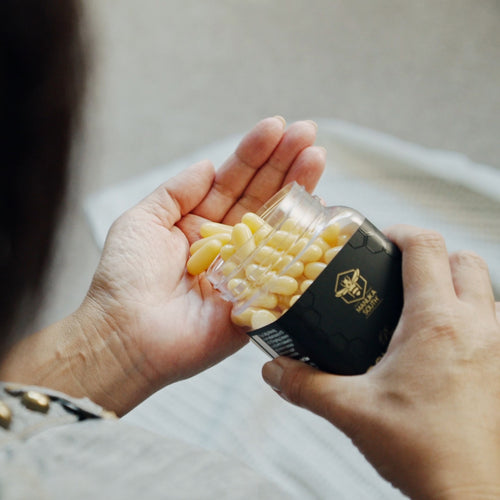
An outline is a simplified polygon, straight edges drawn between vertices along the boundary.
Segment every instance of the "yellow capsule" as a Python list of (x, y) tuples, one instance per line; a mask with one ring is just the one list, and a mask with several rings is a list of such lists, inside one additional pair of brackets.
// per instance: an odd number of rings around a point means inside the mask
[(273, 270), (274, 270), (279, 273), (287, 266), (290, 265), (293, 260), (293, 257), (285, 254), (281, 256), (277, 262), (273, 265)]
[(220, 254), (221, 258), (224, 260), (228, 260), (235, 252), (236, 248), (231, 244), (227, 243), (221, 247)]
[(209, 241), (195, 252), (190, 258), (187, 263), (187, 270), (190, 274), (195, 275), (201, 274), (204, 270), (205, 272), (218, 254), (223, 244), (217, 239)]
[(281, 295), (277, 294), (278, 300), (278, 307), (281, 313), (282, 313), (289, 308), (289, 302), (290, 296)]
[(313, 280), (325, 269), (327, 264), (323, 262), (311, 262), (307, 264), (306, 263), (304, 270), (304, 276), (309, 279)]
[(237, 266), (237, 264), (233, 262), (227, 262), (223, 265), (222, 269), (222, 273), (224, 276), (228, 276), (236, 270)]
[(331, 248), (329, 244), (320, 236), (321, 237), (316, 238), (313, 243), (320, 248), (323, 252), (323, 253), (327, 251), (327, 250)]
[(260, 228), (266, 225), (266, 224), (263, 219), (258, 216), (257, 214), (250, 212), (244, 214), (241, 220), (241, 222), (248, 226), (252, 233), (256, 233)]
[(269, 245), (278, 250), (286, 250), (290, 248), (293, 244), (295, 242), (296, 236), (285, 231), (277, 230), (271, 237), (267, 243)]
[(286, 232), (293, 233), (297, 234), (300, 230), (300, 228), (297, 223), (297, 222), (292, 219), (287, 219), (282, 224), (280, 229)]
[(247, 281), (241, 278), (233, 278), (228, 282), (227, 287), (231, 292), (234, 296), (240, 299), (248, 297), (252, 292)]
[(237, 223), (233, 228), (231, 235), (231, 243), (237, 248), (241, 247), (245, 243), (252, 238), (252, 232), (246, 224), (242, 223)]
[(335, 223), (332, 223), (325, 228), (321, 234), (321, 237), (331, 246), (336, 246), (340, 231), (339, 225)]
[(314, 244), (311, 244), (300, 256), (300, 258), (304, 263), (313, 262), (319, 261), (321, 258), (323, 253), (320, 247)]
[(238, 248), (237, 248), (235, 252), (235, 256), (241, 261), (245, 259), (251, 255), (255, 250), (256, 246), (255, 242), (253, 238), (250, 238)]
[(298, 294), (296, 295), (291, 296), (289, 302), (289, 306), (292, 307), (301, 296), (301, 295)]
[(294, 278), (285, 275), (285, 276), (276, 277), (269, 280), (268, 285), (268, 290), (272, 293), (277, 293), (283, 295), (293, 295), (298, 288), (298, 282)]
[(342, 246), (341, 247), (345, 245), (352, 235), (353, 234), (342, 233), (344, 234), (340, 234), (337, 241), (338, 246)]
[(304, 293), (313, 282), (313, 280), (311, 279), (306, 279), (300, 284), (299, 288), (302, 293)]
[(220, 240), (223, 245), (229, 242), (231, 238), (230, 233), (218, 233), (216, 234), (202, 238), (194, 242), (190, 247), (190, 254), (192, 255), (208, 241), (215, 239)]
[(253, 260), (256, 263), (263, 266), (269, 266), (275, 264), (280, 258), (280, 252), (278, 252), (271, 247), (266, 245), (256, 249)]
[(269, 293), (259, 295), (256, 299), (252, 301), (252, 306), (255, 307), (265, 308), (266, 309), (271, 310), (276, 308), (278, 304), (278, 299), (277, 295)]
[(258, 245), (264, 241), (269, 235), (272, 231), (272, 227), (266, 223), (258, 229), (254, 234), (254, 238), (257, 245)]
[(309, 242), (310, 241), (307, 237), (302, 237), (293, 244), (288, 251), (288, 253), (294, 256), (298, 255), (301, 251), (302, 252)]
[(304, 266), (303, 262), (299, 261), (297, 261), (292, 264), (285, 270), (285, 274), (294, 278), (298, 278), (299, 277), (303, 274), (304, 270)]
[(254, 330), (265, 326), (275, 321), (278, 318), (272, 312), (266, 309), (258, 309), (253, 312), (251, 319), (251, 326)]
[(251, 282), (260, 284), (266, 281), (273, 275), (268, 272), (266, 268), (259, 266), (256, 264), (251, 263), (246, 266), (245, 270), (245, 274), (248, 280)]
[(251, 307), (249, 307), (239, 314), (237, 315), (233, 313), (235, 312), (231, 312), (231, 319), (233, 323), (239, 326), (244, 326), (251, 327), (251, 320), (252, 316), (256, 309)]
[(220, 233), (228, 233), (230, 234), (232, 230), (232, 226), (220, 223), (208, 221), (202, 224), (200, 228), (200, 235), (203, 237), (208, 237)]
[(338, 247), (333, 247), (327, 250), (324, 254), (323, 259), (327, 264), (331, 262), (331, 261), (338, 253), (341, 249), (342, 247), (340, 246), (336, 246)]

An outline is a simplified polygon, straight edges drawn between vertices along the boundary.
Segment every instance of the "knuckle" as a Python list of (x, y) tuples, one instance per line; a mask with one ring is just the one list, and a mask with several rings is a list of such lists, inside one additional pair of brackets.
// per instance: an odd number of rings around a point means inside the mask
[(281, 387), (282, 391), (286, 394), (287, 399), (293, 404), (300, 405), (302, 398), (303, 393), (302, 388), (302, 382), (299, 373), (299, 371), (295, 368), (285, 370), (281, 382)]
[(446, 247), (444, 238), (439, 232), (432, 230), (422, 230), (410, 236), (408, 240), (408, 246), (412, 247), (423, 248), (433, 250), (441, 250)]
[(310, 386), (308, 382), (309, 378), (305, 372), (305, 367), (298, 366), (285, 370), (282, 380), (282, 388), (288, 400), (292, 403), (298, 406), (303, 406), (306, 404), (307, 396), (309, 392), (308, 386)]
[(488, 266), (485, 260), (481, 256), (474, 252), (469, 250), (463, 250), (458, 252), (453, 253), (450, 257), (450, 261), (455, 265), (462, 267), (476, 268), (478, 270), (484, 271), (488, 271)]

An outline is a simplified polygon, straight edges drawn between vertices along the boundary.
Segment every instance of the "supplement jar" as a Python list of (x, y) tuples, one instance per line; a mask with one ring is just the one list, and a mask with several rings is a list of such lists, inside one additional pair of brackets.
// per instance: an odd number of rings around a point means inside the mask
[(400, 252), (396, 246), (391, 242), (360, 213), (349, 207), (328, 207), (295, 182), (286, 186), (267, 202), (257, 214), (249, 213), (225, 235), (223, 241), (212, 236), (218, 243), (212, 244), (217, 255), (207, 271), (207, 278), (223, 297), (233, 303), (232, 322), (246, 327), (252, 340), (272, 357), (283, 355), (304, 361), (323, 370), (339, 374), (359, 374), (370, 368), (385, 351), (400, 316), (403, 301)]

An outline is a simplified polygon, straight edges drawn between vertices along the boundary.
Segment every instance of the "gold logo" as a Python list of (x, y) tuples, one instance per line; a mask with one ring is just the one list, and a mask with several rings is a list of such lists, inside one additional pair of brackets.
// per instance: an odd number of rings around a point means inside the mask
[(352, 269), (338, 274), (335, 287), (335, 297), (340, 298), (347, 304), (351, 304), (362, 300), (365, 298), (367, 283), (361, 274), (359, 269)]

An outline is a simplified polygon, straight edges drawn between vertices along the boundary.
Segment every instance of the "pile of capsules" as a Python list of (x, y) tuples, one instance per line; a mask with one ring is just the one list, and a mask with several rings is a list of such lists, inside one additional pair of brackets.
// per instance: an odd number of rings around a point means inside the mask
[(200, 229), (201, 238), (190, 246), (190, 257), (187, 263), (187, 271), (194, 276), (208, 270), (216, 258), (221, 274), (227, 278), (226, 291), (230, 293), (229, 299), (236, 304), (248, 304), (248, 307), (233, 307), (232, 320), (236, 325), (257, 329), (275, 321), (293, 305), (340, 250), (354, 232), (352, 227), (348, 225), (342, 226), (337, 223), (331, 223), (324, 228), (319, 235), (312, 235), (301, 231), (294, 220), (288, 218), (276, 230), (255, 213), (248, 212), (242, 217), (241, 222), (233, 226), (214, 222), (205, 222)]

